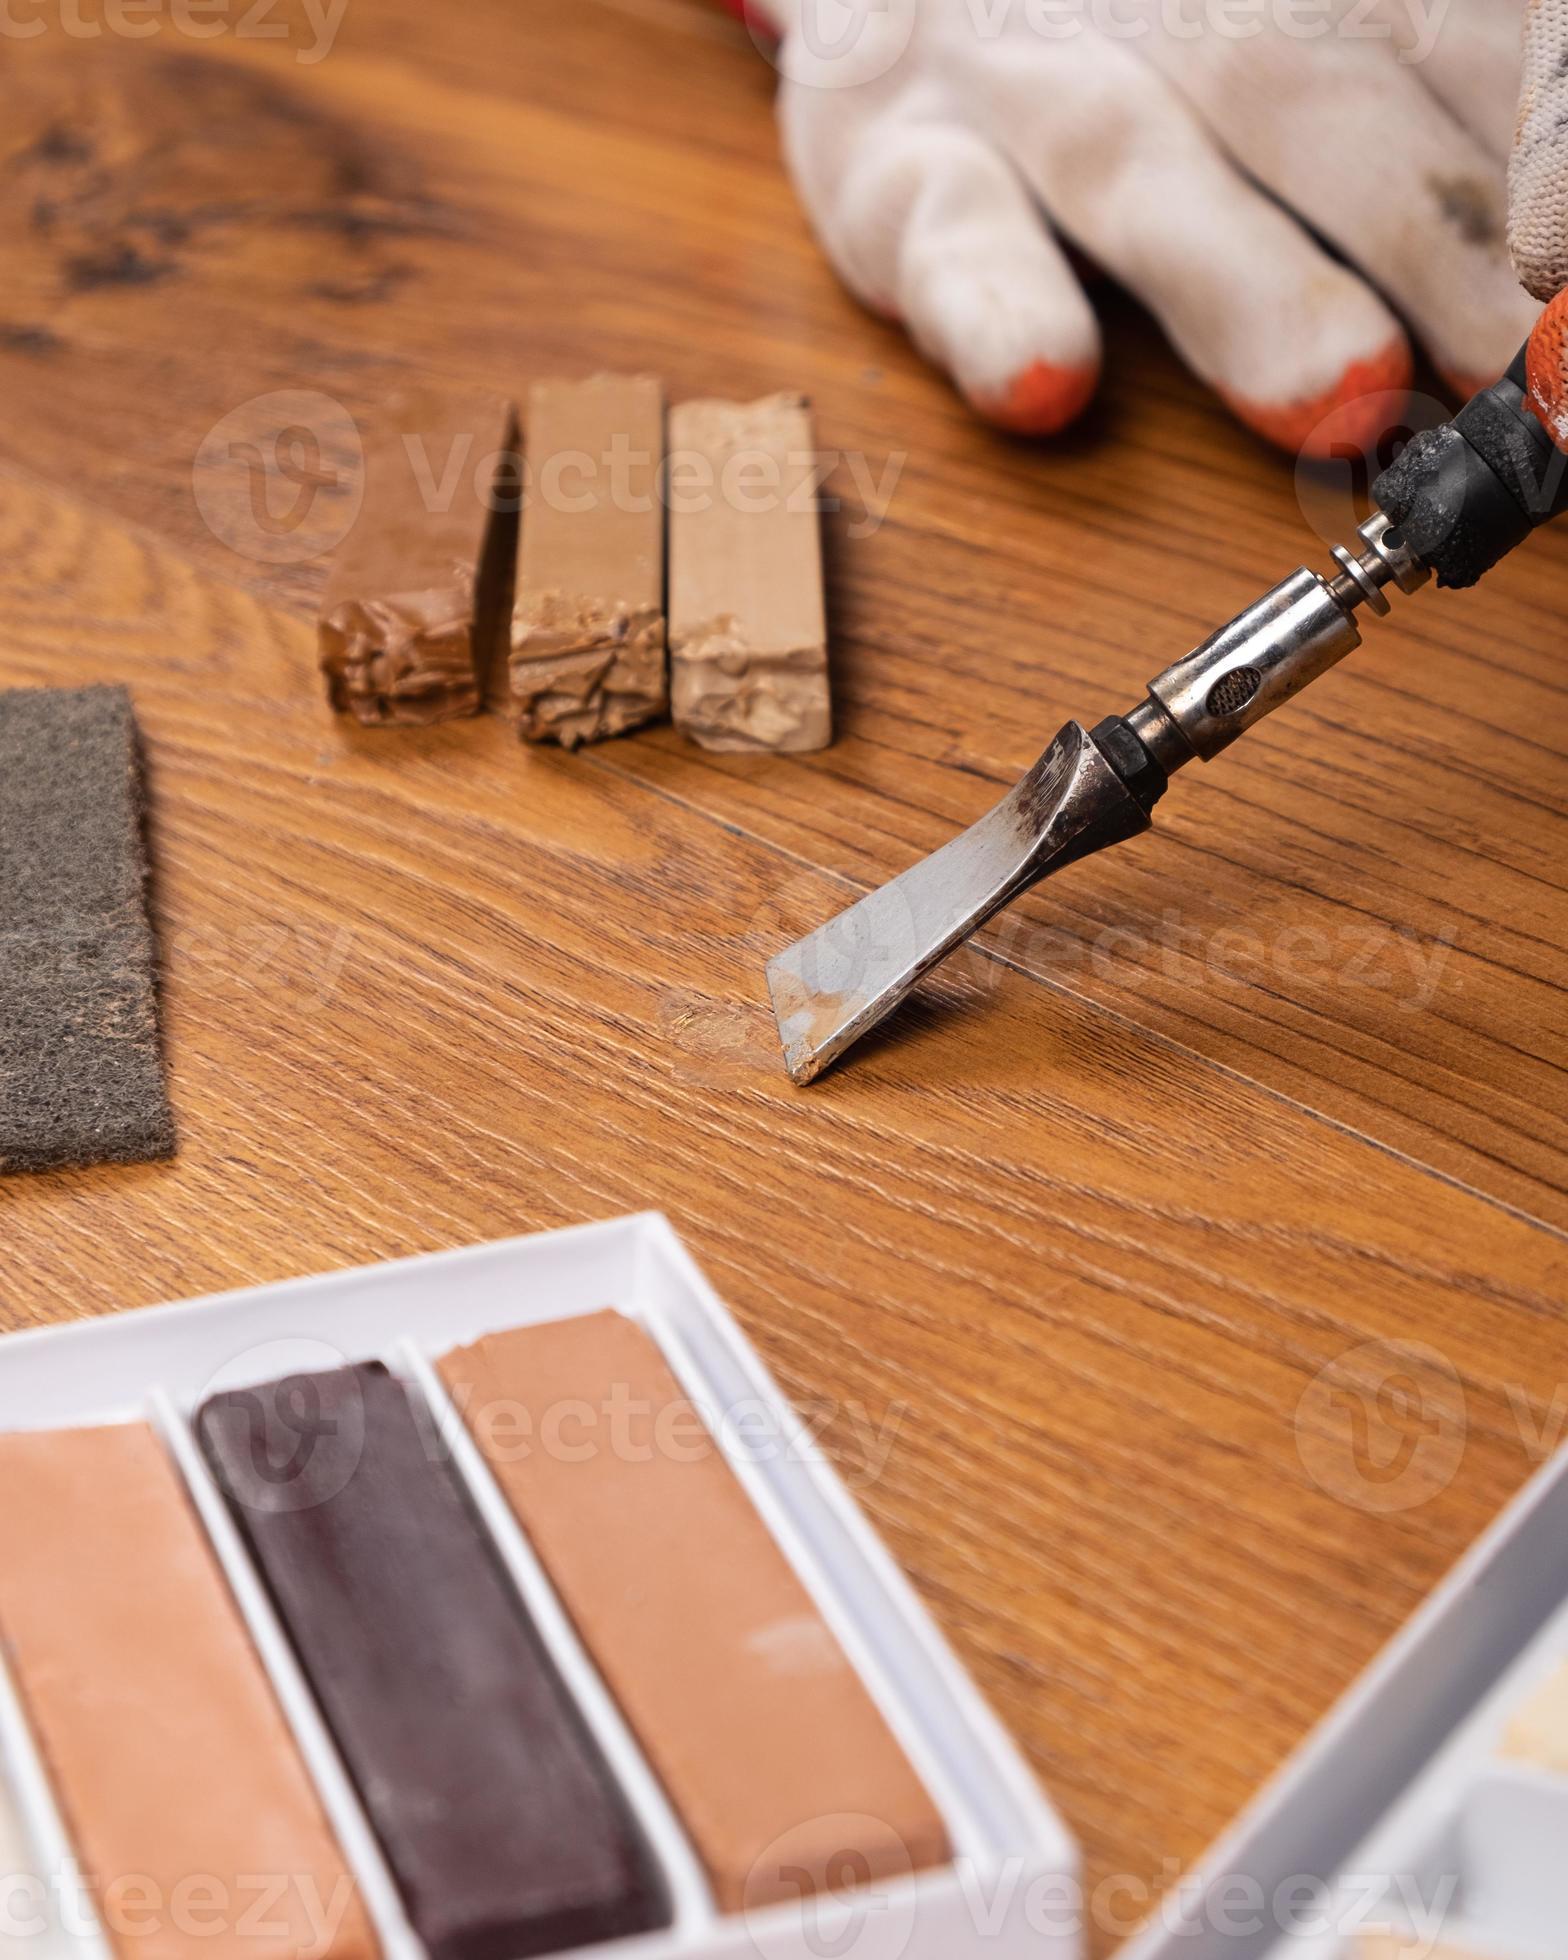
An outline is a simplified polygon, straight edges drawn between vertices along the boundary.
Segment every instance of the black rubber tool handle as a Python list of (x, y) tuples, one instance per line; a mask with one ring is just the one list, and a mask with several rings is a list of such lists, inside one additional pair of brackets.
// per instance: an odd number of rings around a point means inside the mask
[(1413, 550), (1433, 570), (1441, 587), (1470, 587), (1541, 524), (1568, 510), (1568, 460), (1531, 406), (1526, 390), (1526, 349), (1522, 349), (1502, 381), (1476, 395), (1449, 424), (1418, 434), (1372, 486), (1372, 497)]

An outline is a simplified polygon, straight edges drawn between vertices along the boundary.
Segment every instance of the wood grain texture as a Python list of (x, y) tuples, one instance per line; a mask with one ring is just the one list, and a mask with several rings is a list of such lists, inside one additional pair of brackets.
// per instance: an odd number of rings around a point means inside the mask
[[(285, 44), (38, 40), (5, 44), (0, 223), (0, 685), (129, 679), (149, 738), (169, 1054), (184, 1151), (174, 1166), (6, 1183), (0, 1323), (16, 1327), (644, 1207), (666, 1208), (790, 1390), (820, 1416), (837, 1457), (1086, 1843), (1091, 1880), (1167, 1884), (1351, 1678), (1536, 1462), (1563, 1416), (1568, 710), (1559, 622), (1568, 537), (1542, 537), (1475, 595), (1412, 600), (1347, 667), (1167, 799), (1155, 834), (1035, 894), (848, 1069), (803, 1093), (784, 1080), (762, 994), (765, 955), (980, 812), (1065, 719), (1127, 706), (1153, 671), (1306, 556), (1333, 500), (1226, 422), (1128, 306), (1108, 298), (1110, 381), (1088, 428), (1047, 451), (980, 430), (889, 328), (860, 314), (819, 261), (776, 162), (765, 70), (741, 33), (697, 0), (354, 1), (332, 55), (304, 68)], [(213, 425), (268, 389), (315, 388), (359, 415), (395, 381), (446, 375), (506, 388), (601, 366), (664, 374), (673, 396), (810, 391), (823, 443), (899, 472), (887, 522), (869, 535), (849, 466), (828, 535), (841, 740), (814, 759), (714, 758), (657, 729), (575, 757), (525, 751), (497, 719), (387, 736), (332, 722), (318, 698), (310, 621), (323, 566), (261, 563), (214, 536), (192, 495), (193, 458)], [(1368, 1342), (1467, 1429), (1464, 1453), (1403, 1511), (1335, 1477), (1320, 1372)], [(1106, 1952), (1137, 1891), (1108, 1899), (1095, 1943)]]

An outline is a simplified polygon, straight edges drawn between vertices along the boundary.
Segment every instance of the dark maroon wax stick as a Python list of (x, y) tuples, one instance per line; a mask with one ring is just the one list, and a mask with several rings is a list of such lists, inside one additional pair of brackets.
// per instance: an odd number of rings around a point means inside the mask
[(374, 1363), (216, 1396), (201, 1409), (196, 1430), (268, 1586), (385, 1852), (414, 1928), (436, 1960), (516, 1960), (668, 1924), (669, 1907), (649, 1849), (431, 1432), (428, 1418), (384, 1367)]

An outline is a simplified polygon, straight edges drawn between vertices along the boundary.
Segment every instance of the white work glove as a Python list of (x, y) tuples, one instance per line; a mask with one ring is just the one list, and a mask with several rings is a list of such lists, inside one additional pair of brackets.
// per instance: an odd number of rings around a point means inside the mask
[(1292, 450), (1320, 454), (1373, 437), (1388, 415), (1379, 393), (1406, 386), (1412, 369), (1404, 319), (1460, 394), (1489, 383), (1506, 367), (1540, 310), (1518, 285), (1505, 248), (1504, 162), (1512, 140), (1519, 81), (1520, 0), (748, 0), (750, 14), (779, 32), (780, 114), (787, 160), (819, 238), (849, 287), (870, 307), (897, 317), (984, 416), (1021, 432), (1050, 433), (1070, 423), (1096, 390), (1101, 352), (1097, 321), (1060, 240), (1067, 240), (1135, 293), (1158, 318), (1181, 356), (1254, 430)]

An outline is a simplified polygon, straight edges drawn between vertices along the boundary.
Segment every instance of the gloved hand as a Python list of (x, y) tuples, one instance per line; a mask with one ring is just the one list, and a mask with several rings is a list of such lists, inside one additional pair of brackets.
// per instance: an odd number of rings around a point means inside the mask
[(1568, 450), (1568, 0), (1531, 0), (1526, 13), (1524, 76), (1514, 153), (1509, 172), (1509, 242), (1522, 282), (1537, 297), (1551, 302), (1532, 334), (1527, 359), (1528, 388), (1537, 412), (1561, 449)]
[[(1505, 248), (1504, 162), (1513, 132), (1519, 73), (1519, 0), (969, 0), (746, 0), (782, 38), (780, 116), (788, 162), (820, 240), (850, 288), (869, 306), (896, 317), (986, 417), (1018, 431), (1048, 434), (1069, 424), (1096, 391), (1101, 343), (1093, 312), (1060, 240), (1068, 240), (1147, 303), (1188, 365), (1250, 426), (1288, 449), (1327, 454), (1338, 441), (1366, 442), (1387, 415), (1376, 394), (1409, 382), (1411, 355), (1398, 310), (1460, 394), (1490, 383), (1507, 365), (1540, 310), (1518, 285)], [(1562, 263), (1564, 211), (1547, 246)], [(1533, 0), (1544, 13), (1568, 0)]]

